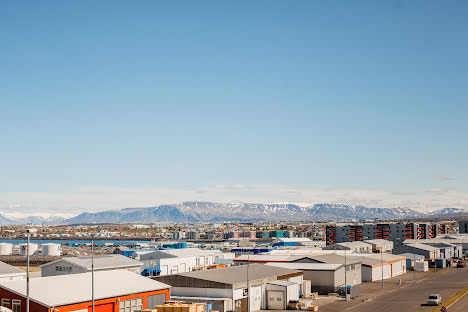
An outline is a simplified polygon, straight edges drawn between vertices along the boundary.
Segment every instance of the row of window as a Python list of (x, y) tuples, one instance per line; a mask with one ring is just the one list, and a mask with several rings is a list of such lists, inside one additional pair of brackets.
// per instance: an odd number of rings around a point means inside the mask
[(56, 271), (59, 271), (70, 272), (72, 271), (72, 267), (65, 267), (57, 266), (55, 267)]
[(21, 310), (21, 301), (19, 300), (14, 299), (12, 300), (4, 298), (2, 298), (1, 301), (1, 306), (5, 307), (12, 310), (14, 312), (20, 312)]
[(120, 301), (119, 306), (119, 312), (133, 312), (137, 310), (142, 310), (143, 308), (143, 298), (137, 298), (133, 299), (125, 300)]

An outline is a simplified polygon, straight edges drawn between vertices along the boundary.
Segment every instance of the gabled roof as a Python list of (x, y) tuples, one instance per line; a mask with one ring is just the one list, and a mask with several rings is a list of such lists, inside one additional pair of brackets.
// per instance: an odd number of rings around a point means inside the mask
[(225, 268), (196, 271), (178, 274), (180, 276), (221, 283), (226, 284), (234, 284), (246, 282), (247, 276), (247, 269), (248, 271), (248, 279), (251, 281), (275, 277), (292, 274), (303, 274), (299, 271), (290, 269), (268, 266), (261, 264), (252, 264), (248, 265), (242, 265)]
[(0, 261), (0, 276), (5, 275), (26, 275), (26, 272), (22, 270), (8, 264)]
[[(31, 300), (48, 307), (58, 307), (78, 303), (91, 301), (91, 272), (84, 273), (34, 278), (30, 279), (30, 296)], [(100, 299), (113, 298), (121, 296), (159, 290), (170, 288), (169, 285), (150, 279), (126, 270), (112, 270), (108, 271), (98, 271), (94, 273), (95, 299)], [(26, 284), (24, 280), (19, 280), (15, 281), (9, 281), (0, 283), (0, 287), (24, 297), (26, 296)]]
[[(111, 268), (120, 268), (135, 267), (142, 266), (143, 263), (119, 254), (110, 254), (104, 255), (94, 256), (94, 269), (99, 270)], [(72, 264), (91, 271), (91, 256), (88, 257), (65, 257), (39, 266), (40, 268), (55, 264), (60, 262), (64, 262)]]

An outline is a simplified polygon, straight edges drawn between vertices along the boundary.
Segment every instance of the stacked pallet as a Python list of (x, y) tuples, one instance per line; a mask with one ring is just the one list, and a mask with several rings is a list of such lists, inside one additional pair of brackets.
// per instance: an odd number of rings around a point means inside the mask
[[(161, 305), (159, 305), (155, 307), (157, 312), (205, 312), (207, 311), (206, 306), (206, 304), (202, 303), (195, 303), (175, 302), (168, 302), (168, 303)], [(213, 311), (211, 312), (219, 312), (217, 311), (211, 310)]]

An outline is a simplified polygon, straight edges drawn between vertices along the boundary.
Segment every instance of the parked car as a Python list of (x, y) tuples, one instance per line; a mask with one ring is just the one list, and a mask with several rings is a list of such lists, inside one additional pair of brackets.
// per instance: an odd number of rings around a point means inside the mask
[(441, 304), (441, 295), (439, 294), (432, 294), (428, 297), (427, 301), (427, 305), (437, 305)]
[(464, 268), (465, 266), (465, 262), (461, 260), (457, 262), (457, 268)]

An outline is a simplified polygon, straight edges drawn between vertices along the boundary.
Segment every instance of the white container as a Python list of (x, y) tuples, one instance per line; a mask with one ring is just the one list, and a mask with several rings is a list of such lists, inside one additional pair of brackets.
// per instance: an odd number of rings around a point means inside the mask
[(11, 255), (13, 251), (13, 244), (9, 243), (0, 243), (0, 255)]
[(414, 270), (417, 271), (427, 272), (428, 270), (428, 262), (426, 261), (416, 261), (414, 266)]
[(61, 246), (58, 244), (51, 243), (41, 244), (41, 249), (42, 255), (47, 256), (60, 256), (61, 254)]
[[(30, 255), (34, 255), (36, 252), (37, 254), (38, 246), (39, 245), (32, 243), (30, 243), (29, 246), (29, 250), (28, 254)], [(19, 254), (22, 255), (27, 255), (27, 244), (24, 243), (19, 245)]]

